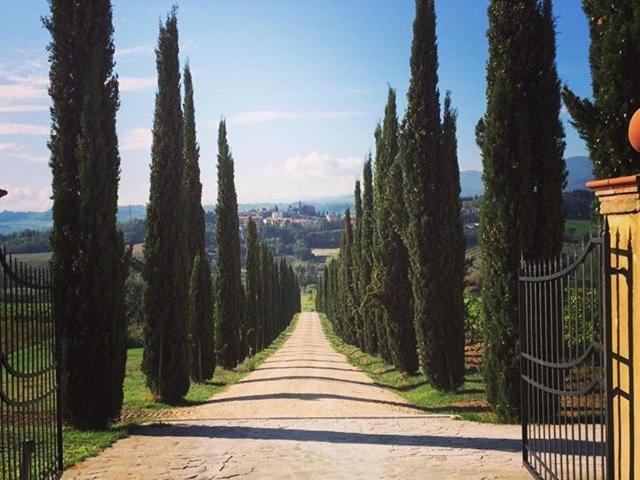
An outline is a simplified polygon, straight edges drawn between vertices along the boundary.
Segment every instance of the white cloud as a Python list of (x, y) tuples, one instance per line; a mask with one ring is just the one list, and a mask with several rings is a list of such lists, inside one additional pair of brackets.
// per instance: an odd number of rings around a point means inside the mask
[(120, 92), (130, 92), (144, 90), (148, 89), (156, 85), (156, 77), (120, 77), (119, 82)]
[(358, 177), (361, 171), (363, 164), (363, 157), (336, 157), (314, 151), (304, 156), (295, 156), (286, 160), (282, 168), (282, 172), (289, 177), (295, 179), (320, 180), (340, 179), (346, 177), (351, 181)]
[(48, 92), (46, 88), (26, 83), (16, 83), (14, 84), (6, 84), (0, 85), (0, 101), (5, 102), (12, 101), (39, 100), (48, 98)]
[(28, 104), (14, 104), (4, 105), (0, 104), (0, 113), (15, 113), (38, 112), (46, 111), (50, 108), (46, 105)]
[(290, 120), (308, 120), (331, 119), (353, 118), (367, 115), (363, 112), (357, 111), (321, 111), (309, 112), (259, 110), (240, 113), (234, 116), (230, 119), (229, 123), (235, 125), (240, 125), (262, 123), (266, 123), (275, 121)]
[(152, 131), (148, 128), (137, 128), (129, 131), (124, 135), (121, 144), (121, 149), (124, 151), (131, 151), (150, 150), (152, 142)]
[(49, 127), (47, 126), (36, 125), (19, 123), (0, 123), (0, 135), (49, 135), (50, 131)]
[(154, 50), (152, 47), (144, 45), (139, 45), (137, 46), (128, 47), (122, 48), (116, 48), (115, 55), (116, 60), (122, 60), (137, 56), (149, 56), (153, 54)]
[(40, 189), (28, 187), (23, 187), (8, 185), (1, 186), (8, 191), (8, 195), (0, 200), (0, 209), (5, 210), (32, 211), (44, 211), (50, 209), (52, 204), (51, 198), (51, 188), (47, 187)]
[(24, 145), (13, 143), (0, 143), (0, 152), (3, 152), (3, 156), (15, 160), (24, 161), (32, 163), (48, 163), (49, 159), (49, 155), (34, 155), (27, 150)]

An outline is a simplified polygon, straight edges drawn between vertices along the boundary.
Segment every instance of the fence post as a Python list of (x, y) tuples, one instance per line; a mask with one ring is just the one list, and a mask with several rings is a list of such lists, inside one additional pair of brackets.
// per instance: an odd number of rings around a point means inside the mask
[(634, 261), (633, 250), (640, 251), (640, 174), (623, 177), (593, 181), (586, 184), (598, 195), (600, 214), (605, 216), (608, 229), (603, 236), (603, 268), (605, 348), (607, 420), (607, 446), (609, 479), (626, 480), (640, 477), (640, 465), (636, 451), (640, 448), (640, 431), (636, 418), (640, 419), (640, 402), (634, 398), (634, 390), (640, 386), (640, 333), (634, 336), (634, 329), (640, 328), (637, 313), (633, 311), (636, 304), (640, 309), (640, 289), (634, 289), (633, 278), (640, 274), (640, 262)]

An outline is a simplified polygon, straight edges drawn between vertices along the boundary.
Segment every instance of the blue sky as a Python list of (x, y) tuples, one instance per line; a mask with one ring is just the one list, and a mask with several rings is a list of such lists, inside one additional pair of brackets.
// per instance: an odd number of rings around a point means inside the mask
[[(397, 89), (400, 111), (405, 111), (414, 0), (179, 0), (181, 64), (189, 57), (194, 78), (197, 129), (200, 144), (204, 204), (214, 203), (217, 122), (224, 116), (228, 120), (229, 138), (236, 162), (236, 183), (240, 202), (305, 199), (351, 192), (354, 180), (359, 176), (364, 155), (373, 148), (373, 130), (385, 107), (387, 83)], [(3, 17), (0, 40), (0, 184), (11, 193), (3, 200), (0, 209), (43, 210), (50, 207), (50, 176), (47, 145), (49, 123), (47, 87), (48, 66), (46, 48), (49, 38), (39, 19), (48, 13), (47, 0), (1, 1)], [(121, 82), (121, 108), (117, 119), (122, 165), (120, 204), (143, 204), (148, 200), (149, 148), (156, 85), (154, 49), (160, 20), (174, 2), (161, 0), (113, 0), (117, 67)], [(475, 125), (485, 109), (486, 15), (488, 0), (437, 0), (441, 90), (451, 89), (459, 115), (459, 153), (461, 170), (482, 168), (474, 136)], [(555, 0), (555, 13), (558, 18), (558, 65), (561, 79), (582, 95), (590, 95), (588, 59), (588, 25), (578, 0)], [(567, 122), (567, 156), (586, 154), (584, 145)]]

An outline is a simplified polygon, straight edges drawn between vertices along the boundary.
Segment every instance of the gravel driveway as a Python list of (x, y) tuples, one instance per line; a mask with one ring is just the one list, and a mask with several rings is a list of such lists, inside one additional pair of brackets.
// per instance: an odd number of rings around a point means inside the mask
[(168, 425), (142, 427), (101, 454), (67, 471), (63, 479), (306, 479), (528, 479), (521, 465), (519, 427), (457, 421), (445, 416), (426, 415), (408, 406), (403, 399), (375, 385), (372, 380), (347, 362), (344, 356), (335, 352), (324, 335), (318, 314), (303, 313), (294, 332), (281, 349), (242, 381), (200, 406), (170, 411), (167, 417)]

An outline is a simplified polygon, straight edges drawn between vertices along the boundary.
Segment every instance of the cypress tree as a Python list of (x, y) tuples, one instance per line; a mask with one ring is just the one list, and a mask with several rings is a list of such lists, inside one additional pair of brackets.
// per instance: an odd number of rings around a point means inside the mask
[(249, 347), (254, 354), (259, 350), (258, 340), (258, 330), (259, 326), (258, 317), (260, 258), (259, 243), (256, 224), (251, 217), (247, 225), (247, 249), (245, 266), (246, 270), (245, 289), (246, 296), (245, 300), (247, 333), (247, 342)]
[[(458, 231), (460, 227), (459, 206), (459, 181), (454, 174), (457, 170), (457, 157), (444, 159), (442, 149), (442, 127), (440, 119), (440, 103), (438, 85), (438, 57), (436, 39), (436, 18), (434, 0), (416, 0), (416, 14), (414, 23), (411, 62), (411, 79), (408, 95), (408, 105), (402, 145), (402, 156), (406, 181), (404, 192), (407, 211), (405, 239), (410, 253), (415, 322), (421, 366), (431, 384), (440, 389), (454, 389), (462, 384), (464, 375), (464, 347), (463, 330), (462, 291), (458, 288), (463, 279), (460, 271), (453, 267), (459, 256)], [(449, 162), (456, 163), (454, 168)]]
[(391, 359), (396, 367), (406, 373), (414, 373), (418, 367), (415, 332), (412, 317), (411, 284), (409, 280), (409, 257), (401, 236), (401, 228), (393, 211), (402, 200), (402, 190), (401, 175), (391, 173), (399, 152), (399, 128), (396, 110), (396, 92), (389, 87), (388, 98), (382, 132), (377, 135), (376, 181), (377, 193), (375, 206), (374, 259), (372, 282), (375, 301), (385, 329)]
[(346, 209), (344, 216), (344, 226), (339, 257), (339, 271), (338, 275), (339, 303), (340, 308), (339, 319), (339, 333), (344, 340), (349, 343), (354, 343), (355, 335), (354, 314), (355, 306), (353, 283), (353, 231), (351, 220), (350, 209)]
[(573, 119), (573, 124), (587, 144), (597, 178), (606, 178), (636, 174), (640, 156), (630, 145), (627, 139), (628, 122), (633, 114), (640, 106), (640, 20), (637, 13), (640, 5), (637, 0), (623, 0), (614, 2), (603, 0), (583, 0), (583, 7), (589, 22), (591, 43), (590, 50), (590, 60), (593, 94), (593, 100), (580, 98), (567, 88), (563, 90), (564, 101)]
[(258, 341), (261, 350), (270, 342), (268, 337), (271, 325), (272, 314), (271, 287), (271, 255), (266, 243), (263, 240), (260, 244), (260, 273), (258, 305)]
[(156, 398), (169, 403), (178, 403), (189, 389), (188, 321), (188, 284), (190, 265), (186, 241), (184, 178), (183, 117), (181, 106), (178, 34), (176, 11), (175, 6), (160, 29), (156, 57), (158, 76), (158, 90), (156, 94), (153, 134), (150, 197), (147, 209), (145, 247), (145, 276), (147, 283), (144, 299), (145, 307), (145, 345), (142, 366), (146, 376), (147, 384)]
[(488, 399), (500, 419), (513, 420), (519, 416), (520, 388), (517, 288), (519, 259), (522, 253), (527, 257), (539, 258), (554, 254), (561, 248), (563, 221), (555, 210), (561, 210), (561, 192), (564, 182), (563, 133), (559, 119), (559, 86), (555, 65), (555, 35), (550, 2), (493, 0), (489, 8), (489, 61), (487, 67), (487, 110), (477, 129), (478, 141), (483, 157), (485, 193), (481, 206), (481, 223), (480, 240), (482, 248), (483, 300), (486, 321), (485, 344), (485, 371)]
[(374, 132), (376, 150), (375, 157), (375, 173), (373, 183), (374, 208), (372, 222), (371, 269), (371, 279), (368, 289), (367, 303), (363, 306), (368, 309), (371, 305), (370, 316), (376, 332), (376, 343), (375, 350), (386, 362), (392, 362), (392, 358), (388, 339), (386, 322), (379, 302), (371, 302), (371, 293), (376, 292), (378, 287), (374, 284), (375, 277), (384, 266), (383, 256), (383, 232), (388, 225), (385, 219), (387, 215), (385, 197), (385, 180), (387, 173), (388, 165), (385, 159), (382, 137), (382, 126), (378, 124)]
[(211, 268), (205, 252), (198, 252), (193, 263), (189, 287), (189, 312), (191, 332), (191, 375), (194, 381), (202, 382), (213, 377), (215, 369), (214, 328), (214, 312)]
[(184, 122), (183, 131), (185, 170), (185, 196), (186, 238), (187, 256), (191, 271), (189, 287), (189, 315), (191, 374), (194, 381), (201, 382), (212, 377), (215, 369), (213, 298), (212, 275), (205, 249), (205, 214), (201, 204), (202, 186), (200, 179), (199, 150), (196, 133), (193, 82), (189, 64), (184, 67), (184, 102), (183, 106)]
[[(367, 289), (371, 281), (372, 261), (374, 207), (373, 198), (373, 181), (371, 153), (364, 165), (363, 174), (363, 181), (364, 185), (362, 207), (361, 245), (359, 257), (360, 261), (360, 267), (359, 271), (361, 296), (364, 296)], [(377, 354), (377, 332), (375, 318), (361, 298), (360, 312), (359, 313), (362, 319), (363, 335), (363, 346), (366, 352), (373, 354)]]
[(533, 119), (531, 123), (532, 149), (532, 159), (531, 174), (533, 186), (533, 201), (535, 208), (535, 231), (527, 239), (523, 251), (525, 258), (548, 259), (559, 255), (563, 247), (564, 227), (563, 191), (566, 185), (566, 167), (564, 159), (565, 145), (565, 133), (560, 116), (562, 107), (561, 90), (556, 63), (556, 33), (551, 0), (542, 0), (537, 17), (538, 27), (536, 31), (537, 40), (534, 59), (531, 64), (534, 82), (532, 87), (535, 97), (532, 108)]
[(361, 258), (362, 250), (362, 235), (363, 209), (361, 188), (361, 184), (358, 179), (355, 184), (354, 194), (355, 206), (355, 227), (353, 231), (352, 272), (352, 284), (354, 304), (353, 309), (355, 340), (356, 344), (360, 349), (364, 349), (364, 338), (363, 319), (360, 311), (360, 307), (362, 300), (362, 283), (361, 272), (362, 262)]
[(218, 326), (216, 335), (218, 360), (225, 368), (234, 368), (240, 358), (240, 346), (239, 330), (242, 320), (242, 293), (240, 259), (240, 248), (239, 225), (234, 175), (234, 163), (227, 140), (226, 124), (223, 119), (219, 124), (218, 139), (218, 199), (216, 209), (217, 268), (216, 305)]
[[(54, 0), (50, 2), (51, 16), (43, 22), (53, 37), (49, 48), (51, 65), (50, 73), (52, 105), (51, 165), (53, 176), (53, 209), (54, 225), (52, 233), (55, 310), (62, 340), (62, 405), (67, 421), (80, 428), (102, 428), (119, 415), (122, 406), (125, 359), (125, 323), (124, 286), (128, 269), (122, 235), (116, 228), (117, 196), (120, 162), (115, 124), (119, 98), (117, 78), (113, 75), (114, 53), (111, 3), (107, 0), (78, 4)], [(88, 397), (81, 392), (92, 392)]]

